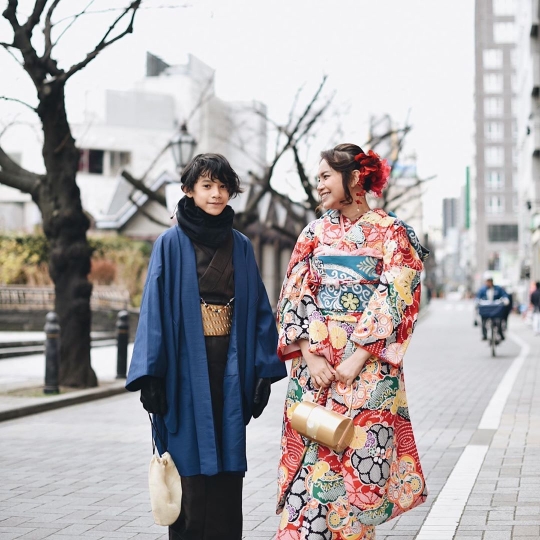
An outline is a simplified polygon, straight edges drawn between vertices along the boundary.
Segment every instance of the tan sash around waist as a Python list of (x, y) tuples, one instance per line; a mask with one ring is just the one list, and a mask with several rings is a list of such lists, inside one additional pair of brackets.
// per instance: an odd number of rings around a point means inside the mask
[(225, 336), (230, 334), (232, 325), (232, 319), (233, 307), (230, 303), (226, 305), (222, 305), (208, 304), (203, 302), (201, 305), (201, 311), (203, 327), (203, 332), (205, 336)]

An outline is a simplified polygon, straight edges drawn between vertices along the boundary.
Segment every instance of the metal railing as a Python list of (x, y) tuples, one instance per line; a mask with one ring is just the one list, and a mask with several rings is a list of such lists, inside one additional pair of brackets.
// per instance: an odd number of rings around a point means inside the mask
[[(0, 310), (12, 309), (19, 310), (38, 310), (45, 309), (50, 310), (54, 309), (54, 300), (55, 298), (54, 287), (36, 287), (12, 285), (0, 286)], [(91, 298), (91, 310), (97, 310), (112, 309), (116, 310), (127, 309), (130, 299), (128, 290), (115, 287), (94, 285)]]

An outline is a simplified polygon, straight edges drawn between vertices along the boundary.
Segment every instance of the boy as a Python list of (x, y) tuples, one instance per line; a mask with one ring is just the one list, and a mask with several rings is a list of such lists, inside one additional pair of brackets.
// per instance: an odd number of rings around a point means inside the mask
[(177, 217), (178, 225), (166, 231), (156, 240), (149, 265), (132, 359), (126, 385), (127, 390), (141, 390), (141, 401), (148, 412), (153, 413), (157, 427), (167, 446), (166, 450), (171, 454), (181, 476), (183, 492), (180, 518), (169, 529), (169, 538), (177, 540), (240, 540), (242, 535), (242, 484), (246, 466), (246, 426), (252, 417), (258, 417), (268, 402), (271, 383), (287, 376), (286, 369), (276, 356), (277, 332), (271, 307), (256, 264), (252, 246), (246, 237), (232, 228), (234, 212), (227, 202), (241, 191), (238, 176), (224, 157), (217, 154), (202, 154), (195, 157), (182, 173), (181, 182), (185, 196), (178, 203)]

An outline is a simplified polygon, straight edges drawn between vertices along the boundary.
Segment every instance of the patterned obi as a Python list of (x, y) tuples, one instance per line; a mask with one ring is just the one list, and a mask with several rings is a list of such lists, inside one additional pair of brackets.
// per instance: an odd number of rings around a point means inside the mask
[(319, 255), (313, 257), (311, 263), (311, 280), (316, 287), (316, 301), (320, 310), (326, 314), (337, 313), (360, 313), (365, 310), (373, 293), (376, 289), (380, 280), (380, 270), (383, 266), (379, 264), (380, 259), (374, 256), (330, 255)]

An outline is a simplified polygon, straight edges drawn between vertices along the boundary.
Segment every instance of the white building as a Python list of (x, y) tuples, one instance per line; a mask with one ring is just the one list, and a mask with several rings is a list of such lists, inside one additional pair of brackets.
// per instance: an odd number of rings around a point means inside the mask
[[(84, 210), (90, 214), (97, 229), (113, 229), (134, 237), (153, 238), (164, 229), (145, 214), (164, 224), (170, 223), (169, 212), (155, 202), (149, 202), (119, 175), (124, 168), (135, 178), (143, 179), (149, 187), (164, 190), (168, 183), (176, 184), (176, 201), (180, 194), (177, 182), (178, 176), (171, 151), (166, 147), (184, 121), (197, 142), (196, 153), (213, 152), (224, 154), (245, 183), (249, 170), (260, 174), (265, 164), (267, 136), (264, 105), (257, 102), (225, 102), (214, 94), (214, 70), (193, 56), (189, 56), (187, 64), (179, 66), (169, 66), (149, 54), (147, 64), (147, 76), (128, 91), (107, 90), (103, 93), (86, 95), (85, 122), (72, 125), (73, 134), (81, 151), (81, 158), (77, 180)], [(39, 221), (39, 213), (29, 196), (1, 185), (0, 190), (0, 229), (30, 231)], [(40, 137), (29, 139), (27, 131), (13, 129), (3, 141), (6, 151), (25, 167), (34, 171), (43, 172)], [(232, 203), (240, 208), (244, 202), (241, 197)], [(130, 201), (131, 196), (144, 211), (139, 212), (136, 204)]]
[[(80, 189), (83, 208), (90, 215), (94, 231), (121, 233), (134, 238), (152, 240), (172, 224), (171, 215), (178, 200), (183, 195), (169, 143), (182, 124), (186, 124), (190, 134), (197, 140), (196, 153), (214, 152), (225, 155), (239, 176), (246, 191), (230, 201), (236, 212), (244, 210), (248, 198), (259, 188), (250, 184), (250, 172), (262, 178), (266, 165), (267, 127), (265, 106), (258, 102), (226, 102), (214, 94), (214, 70), (195, 57), (190, 55), (186, 65), (170, 66), (148, 53), (147, 62), (147, 76), (128, 91), (107, 90), (100, 93), (86, 93), (84, 122), (70, 126), (81, 153), (77, 183)], [(258, 204), (258, 221), (250, 234), (271, 302), (275, 303), (295, 239), (310, 217), (301, 206), (293, 204), (289, 209), (268, 192)], [(28, 195), (0, 185), (0, 231), (31, 231), (40, 221), (39, 211)], [(36, 125), (37, 136), (28, 138), (28, 129), (14, 128), (2, 141), (3, 147), (23, 167), (36, 172), (44, 172), (41, 150), (42, 142)], [(136, 189), (120, 175), (124, 169), (135, 178), (143, 180), (147, 187), (166, 196), (167, 209)]]
[(516, 104), (515, 97), (517, 84), (516, 71), (516, 5), (522, 3), (514, 0), (476, 0), (475, 25), (475, 136), (475, 216), (474, 249), (476, 261), (475, 276), (475, 287), (480, 286), (486, 270), (510, 282), (516, 283), (519, 278), (518, 237), (518, 203), (516, 181), (517, 156), (516, 151)]
[(518, 36), (516, 53), (517, 67), (517, 102), (518, 106), (517, 127), (519, 210), (520, 245), (519, 250), (521, 266), (521, 288), (520, 301), (527, 303), (530, 281), (540, 281), (540, 108), (540, 53), (539, 30), (539, 0), (527, 0), (517, 3), (518, 9), (516, 17)]

